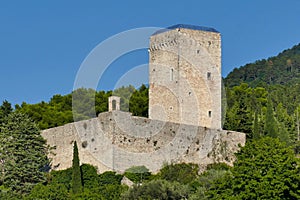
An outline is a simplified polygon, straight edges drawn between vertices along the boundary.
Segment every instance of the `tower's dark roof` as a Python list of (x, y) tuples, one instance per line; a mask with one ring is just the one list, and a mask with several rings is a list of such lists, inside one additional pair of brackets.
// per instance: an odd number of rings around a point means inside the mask
[(199, 26), (195, 25), (181, 24), (177, 24), (172, 26), (171, 26), (164, 29), (159, 30), (154, 33), (153, 35), (154, 35), (165, 32), (171, 30), (179, 28), (183, 28), (187, 29), (198, 30), (204, 31), (213, 32), (219, 33), (216, 29), (208, 27)]

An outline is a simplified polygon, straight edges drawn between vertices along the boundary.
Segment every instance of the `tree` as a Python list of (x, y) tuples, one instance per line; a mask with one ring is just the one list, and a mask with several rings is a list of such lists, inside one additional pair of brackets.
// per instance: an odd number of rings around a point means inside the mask
[[(133, 86), (129, 85), (129, 86), (116, 89), (114, 92), (110, 91), (96, 91), (92, 89), (78, 88), (71, 93), (63, 96), (58, 94), (54, 95), (49, 102), (42, 102), (35, 104), (28, 104), (24, 102), (20, 106), (16, 104), (16, 110), (20, 111), (28, 115), (38, 124), (39, 128), (44, 129), (60, 126), (72, 122), (96, 117), (99, 113), (108, 111), (108, 96), (115, 95), (121, 97), (121, 111), (129, 111), (138, 116), (148, 116), (148, 89), (144, 84), (137, 91)], [(3, 110), (8, 111), (12, 109), (7, 101), (3, 101), (2, 109), (0, 105), (0, 119), (1, 121)]]
[(99, 183), (99, 178), (98, 176), (96, 167), (93, 166), (89, 164), (83, 164), (80, 166), (82, 177), (82, 182), (84, 189), (92, 189), (98, 187)]
[(268, 83), (269, 84), (289, 84), (293, 81), (292, 78), (299, 78), (300, 74), (298, 70), (292, 69), (296, 66), (299, 66), (300, 58), (299, 53), (300, 43), (292, 48), (284, 51), (275, 57), (271, 57), (267, 59), (259, 60), (253, 63), (247, 64), (243, 66), (238, 69), (234, 69), (231, 73), (229, 73), (225, 80), (226, 86), (234, 86), (244, 82), (248, 83), (252, 87), (254, 87)]
[(181, 199), (187, 199), (189, 196), (190, 192), (188, 186), (180, 184), (181, 183), (175, 182), (171, 182), (164, 180), (153, 180), (151, 181), (146, 183), (142, 185), (136, 185), (132, 188), (122, 195), (122, 199), (127, 200), (152, 199), (170, 200)]
[(300, 154), (300, 115), (299, 117), (300, 113), (300, 107), (299, 105), (295, 111), (295, 115), (294, 113), (295, 119), (295, 143), (294, 150), (296, 154)]
[(134, 114), (133, 115), (137, 116), (148, 117), (148, 106), (149, 102), (148, 97), (148, 88), (144, 85), (142, 85), (139, 89), (139, 90), (134, 91), (131, 97), (130, 96), (129, 107), (129, 111)]
[(295, 114), (296, 118), (295, 116), (296, 121), (295, 119), (296, 126), (295, 126), (297, 131), (296, 132), (296, 139), (299, 143), (300, 139), (300, 106), (298, 106), (295, 111)]
[(261, 137), (261, 132), (260, 134), (258, 119), (258, 114), (256, 111), (254, 116), (253, 131), (253, 139), (257, 139)]
[(144, 166), (133, 166), (125, 171), (124, 176), (125, 176), (135, 183), (140, 183), (144, 181), (142, 180), (148, 180), (151, 174), (149, 171), (149, 169)]
[(121, 181), (123, 177), (123, 175), (117, 174), (115, 174), (117, 173), (112, 171), (108, 171), (106, 172), (105, 172), (99, 175), (99, 184), (100, 186), (104, 186), (109, 184), (114, 185), (120, 185), (121, 183)]
[(7, 116), (11, 113), (12, 113), (13, 110), (11, 106), (11, 102), (10, 104), (6, 99), (5, 102), (4, 100), (1, 106), (0, 105), (0, 109), (5, 117), (6, 116)]
[(258, 101), (258, 97), (254, 97), (252, 89), (246, 84), (244, 83), (239, 86), (236, 86), (230, 90), (227, 91), (228, 95), (229, 106), (228, 109), (226, 113), (226, 120), (224, 126), (225, 129), (229, 130), (233, 130), (246, 133), (247, 138), (252, 138), (253, 120), (253, 112), (252, 108), (254, 103), (252, 102)]
[(23, 193), (29, 192), (34, 185), (45, 180), (43, 172), (47, 167), (49, 163), (46, 155), (47, 149), (45, 141), (42, 137), (36, 124), (24, 114), (17, 112), (13, 112), (6, 117), (0, 127), (0, 175), (0, 185), (2, 184), (6, 187), (18, 192)]
[(55, 183), (47, 185), (39, 184), (38, 184), (33, 188), (31, 192), (27, 197), (26, 199), (30, 200), (35, 199), (50, 199), (61, 200), (65, 200), (69, 199), (69, 196), (68, 191), (64, 185), (62, 184)]
[(276, 108), (276, 118), (278, 126), (279, 132), (278, 136), (280, 140), (287, 143), (287, 144), (291, 144), (292, 139), (293, 141), (293, 136), (294, 126), (292, 117), (288, 115), (287, 111), (283, 105), (282, 103), (279, 103)]
[(98, 190), (104, 198), (105, 199), (119, 200), (122, 193), (129, 189), (128, 188), (128, 187), (124, 185), (121, 184), (121, 181), (124, 175), (116, 174), (116, 172), (108, 171), (99, 175), (99, 181), (98, 186), (99, 186)]
[(72, 169), (72, 180), (71, 185), (73, 194), (77, 194), (82, 192), (82, 187), (81, 172), (79, 163), (79, 159), (77, 143), (76, 141), (74, 142), (73, 151)]
[(252, 126), (253, 128), (252, 122), (253, 124), (253, 116), (251, 111), (246, 103), (247, 102), (241, 102), (239, 103), (239, 107), (236, 117), (240, 118), (239, 119), (239, 125), (236, 130), (237, 131), (246, 133), (248, 139), (249, 138), (253, 138), (252, 131)]
[(22, 195), (17, 193), (13, 191), (7, 190), (9, 191), (2, 191), (0, 188), (0, 199), (11, 200), (17, 200), (22, 199)]
[(182, 164), (175, 164), (165, 165), (160, 171), (158, 175), (161, 179), (164, 179), (170, 181), (174, 181), (178, 182), (182, 184), (187, 184), (191, 182), (197, 178), (199, 169), (198, 165), (194, 164), (180, 163)]
[(50, 172), (48, 179), (48, 184), (60, 184), (64, 186), (68, 191), (71, 190), (72, 174), (72, 168), (68, 168), (68, 169), (56, 171), (54, 170)]
[(274, 138), (278, 136), (278, 126), (274, 116), (273, 105), (270, 96), (268, 98), (266, 114), (265, 125), (264, 131), (266, 135), (270, 137), (274, 137)]
[(291, 148), (282, 143), (278, 138), (265, 137), (258, 140), (254, 140), (246, 144), (237, 155), (237, 159), (230, 173), (226, 174), (226, 176), (216, 181), (208, 193), (208, 199), (293, 199), (300, 199), (300, 176), (299, 159), (296, 158)]
[(13, 110), (10, 103), (6, 100), (5, 100), (0, 107), (0, 124), (3, 122), (4, 118), (8, 116)]

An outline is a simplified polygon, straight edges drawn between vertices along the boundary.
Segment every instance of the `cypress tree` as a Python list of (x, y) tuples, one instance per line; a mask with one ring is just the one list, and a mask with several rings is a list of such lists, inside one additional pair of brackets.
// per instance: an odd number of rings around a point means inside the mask
[(267, 106), (266, 114), (265, 125), (265, 129), (264, 131), (266, 135), (274, 138), (278, 137), (278, 126), (274, 116), (273, 105), (270, 96), (268, 97)]
[(257, 139), (260, 138), (260, 133), (258, 119), (258, 113), (256, 110), (254, 118), (253, 133), (253, 139)]
[(82, 186), (81, 173), (80, 169), (79, 160), (78, 149), (76, 141), (74, 143), (73, 152), (72, 169), (72, 182), (71, 187), (72, 185), (72, 190), (73, 194), (77, 194), (82, 192)]

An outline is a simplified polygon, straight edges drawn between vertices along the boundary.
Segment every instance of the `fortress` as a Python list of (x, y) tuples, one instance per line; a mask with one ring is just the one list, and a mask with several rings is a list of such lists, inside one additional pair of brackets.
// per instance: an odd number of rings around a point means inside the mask
[(49, 145), (55, 147), (52, 154), (48, 154), (52, 161), (52, 169), (65, 169), (72, 166), (73, 142), (77, 140), (81, 163), (88, 163), (98, 167), (99, 172), (111, 170), (122, 172), (131, 167), (145, 165), (151, 172), (156, 172), (166, 163), (195, 163), (204, 168), (209, 164), (217, 162), (224, 162), (231, 165), (235, 159), (234, 154), (239, 148), (245, 144), (245, 134), (232, 131), (222, 130), (221, 93), (221, 37), (219, 32), (211, 28), (179, 24), (156, 32), (150, 37), (149, 58), (149, 118), (132, 116), (131, 113), (120, 111), (120, 98), (115, 96), (109, 97), (109, 112), (100, 113), (97, 118), (72, 123), (59, 127), (44, 130), (42, 134)]

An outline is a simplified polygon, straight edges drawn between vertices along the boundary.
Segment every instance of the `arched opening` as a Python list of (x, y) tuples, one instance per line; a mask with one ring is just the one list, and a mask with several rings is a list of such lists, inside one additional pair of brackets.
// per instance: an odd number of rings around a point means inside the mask
[(120, 97), (114, 96), (110, 96), (109, 99), (109, 103), (108, 108), (109, 106), (108, 110), (111, 111), (116, 111), (120, 110)]
[(116, 106), (117, 104), (116, 100), (112, 100), (112, 110), (116, 110)]

